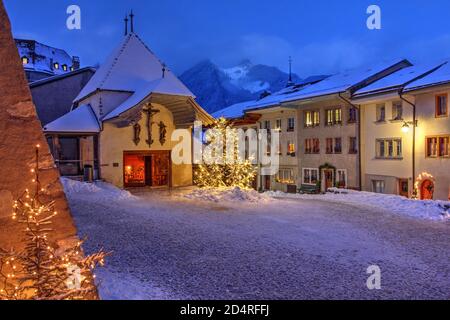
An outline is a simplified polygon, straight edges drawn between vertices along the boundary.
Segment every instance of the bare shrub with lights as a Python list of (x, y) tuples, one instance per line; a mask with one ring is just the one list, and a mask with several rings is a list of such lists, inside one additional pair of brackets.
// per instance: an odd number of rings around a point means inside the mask
[(85, 258), (81, 246), (81, 241), (67, 248), (53, 248), (48, 239), (49, 234), (54, 231), (51, 227), (53, 218), (58, 214), (55, 210), (55, 201), (44, 202), (42, 198), (46, 190), (42, 188), (39, 178), (39, 145), (36, 145), (36, 166), (31, 171), (34, 175), (32, 182), (34, 191), (25, 190), (21, 197), (13, 203), (12, 219), (24, 226), (25, 242), (25, 250), (18, 252), (13, 250), (9, 251), (0, 248), (0, 300), (80, 300), (97, 298), (97, 293), (94, 279), (93, 270), (99, 265), (103, 266), (105, 257), (109, 255), (101, 251)]

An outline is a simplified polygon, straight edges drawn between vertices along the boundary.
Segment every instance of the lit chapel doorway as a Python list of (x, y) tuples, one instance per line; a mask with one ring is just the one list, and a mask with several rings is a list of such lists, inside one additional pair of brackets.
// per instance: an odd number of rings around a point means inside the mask
[(124, 152), (124, 187), (171, 187), (171, 162), (170, 151), (153, 151), (151, 152)]

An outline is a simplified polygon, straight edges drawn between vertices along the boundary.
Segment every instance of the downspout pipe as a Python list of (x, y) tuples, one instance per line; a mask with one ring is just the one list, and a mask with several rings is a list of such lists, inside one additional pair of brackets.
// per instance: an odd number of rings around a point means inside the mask
[(362, 182), (362, 154), (361, 149), (362, 145), (361, 138), (361, 112), (360, 107), (354, 104), (349, 100), (342, 96), (341, 93), (338, 93), (338, 97), (343, 101), (349, 105), (357, 110), (358, 140), (358, 161), (359, 183), (359, 187), (361, 191), (363, 189)]
[(413, 132), (412, 153), (412, 174), (413, 192), (413, 196), (417, 196), (417, 190), (415, 190), (414, 182), (416, 178), (416, 137), (417, 119), (416, 104), (404, 98), (402, 89), (398, 92), (400, 99), (405, 102), (413, 108)]

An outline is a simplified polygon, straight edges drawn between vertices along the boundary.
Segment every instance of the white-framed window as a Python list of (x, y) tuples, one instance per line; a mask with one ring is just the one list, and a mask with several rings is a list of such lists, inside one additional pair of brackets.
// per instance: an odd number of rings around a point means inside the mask
[(347, 170), (345, 169), (338, 169), (336, 172), (337, 176), (336, 178), (336, 182), (339, 188), (347, 188)]
[(292, 169), (280, 169), (277, 175), (276, 180), (278, 183), (289, 184), (294, 184), (295, 182), (294, 173)]
[(302, 178), (303, 184), (310, 185), (316, 185), (319, 179), (319, 169), (317, 168), (303, 168), (303, 180)]
[(271, 127), (271, 121), (269, 120), (265, 120), (263, 123), (263, 129), (265, 129), (269, 131), (270, 133)]
[(386, 139), (377, 139), (376, 142), (376, 157), (382, 159), (398, 159), (402, 158), (403, 154), (402, 153), (402, 139), (400, 138), (388, 138)]
[(385, 181), (383, 180), (372, 180), (372, 191), (375, 193), (381, 193), (381, 194), (385, 193)]

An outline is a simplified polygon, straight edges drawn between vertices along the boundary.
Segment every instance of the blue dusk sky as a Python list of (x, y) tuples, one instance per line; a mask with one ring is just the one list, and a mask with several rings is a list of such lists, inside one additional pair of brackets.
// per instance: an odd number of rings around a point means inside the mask
[[(353, 0), (154, 0), (70, 0), (3, 0), (9, 13), (15, 37), (34, 39), (49, 45), (65, 49), (69, 54), (81, 56), (83, 66), (101, 63), (112, 49), (120, 42), (124, 32), (124, 15), (132, 8), (135, 13), (135, 31), (170, 68), (179, 74), (201, 60), (209, 59), (223, 67), (234, 65), (247, 58), (253, 62), (276, 66), (286, 71), (288, 57), (293, 56), (293, 70), (302, 77), (314, 74), (332, 73), (344, 69), (366, 65), (381, 59), (408, 58), (414, 62), (438, 61), (450, 56), (450, 0), (383, 0), (379, 1)], [(66, 9), (71, 3), (81, 7), (82, 29), (69, 31), (66, 26)], [(366, 25), (367, 7), (373, 3), (381, 7), (382, 30), (369, 30)]]

